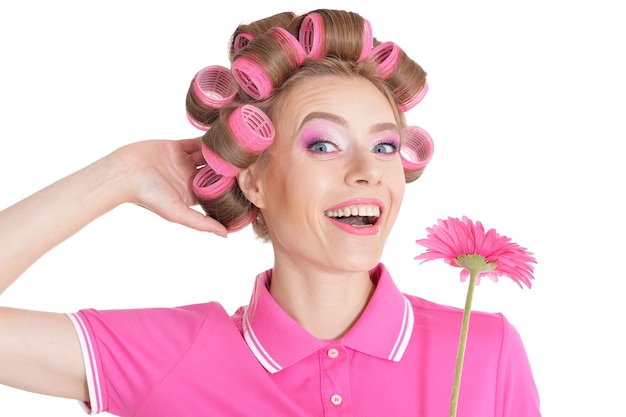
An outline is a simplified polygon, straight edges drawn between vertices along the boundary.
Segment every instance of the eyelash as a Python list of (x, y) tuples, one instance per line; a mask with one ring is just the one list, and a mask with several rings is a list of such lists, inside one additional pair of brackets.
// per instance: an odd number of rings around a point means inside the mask
[[(321, 154), (333, 152), (339, 150), (339, 146), (335, 143), (331, 141), (324, 139), (316, 138), (309, 142), (306, 147), (310, 152), (318, 154)], [(314, 149), (314, 148), (319, 145), (330, 145), (335, 148), (335, 150), (327, 151), (319, 151)]]
[(385, 153), (392, 154), (398, 152), (399, 148), (399, 144), (397, 141), (393, 140), (385, 140), (380, 142), (375, 145), (373, 150), (371, 151), (374, 153), (379, 153), (381, 152), (376, 152), (375, 149), (381, 146), (389, 146), (393, 149), (389, 152), (385, 152)]

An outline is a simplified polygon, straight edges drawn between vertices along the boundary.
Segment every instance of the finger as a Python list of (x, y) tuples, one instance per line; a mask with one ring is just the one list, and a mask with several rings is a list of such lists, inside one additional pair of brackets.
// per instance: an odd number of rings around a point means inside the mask
[(176, 215), (169, 220), (199, 231), (211, 232), (219, 236), (226, 237), (228, 233), (226, 228), (216, 220), (197, 211), (192, 208), (185, 207), (182, 210), (178, 210)]
[(195, 167), (197, 168), (205, 166), (207, 164), (201, 152), (202, 151), (199, 151), (189, 155), (194, 166)]
[(180, 144), (182, 148), (186, 153), (191, 154), (200, 151), (201, 147), (202, 139), (201, 137), (196, 137), (198, 138), (184, 139), (178, 141)]
[(206, 162), (202, 153), (201, 147), (202, 143), (202, 138), (195, 138), (181, 141), (182, 148), (189, 156), (194, 166), (198, 167), (206, 165)]

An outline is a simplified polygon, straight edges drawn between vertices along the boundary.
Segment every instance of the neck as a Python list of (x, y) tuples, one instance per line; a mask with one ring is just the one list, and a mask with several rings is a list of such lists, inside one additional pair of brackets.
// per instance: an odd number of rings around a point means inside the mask
[(322, 340), (334, 340), (344, 335), (356, 322), (365, 308), (374, 290), (374, 285), (371, 280), (368, 271), (362, 272), (331, 272), (317, 270), (313, 271), (293, 268), (277, 263), (273, 270), (270, 292), (282, 309), (313, 335)]

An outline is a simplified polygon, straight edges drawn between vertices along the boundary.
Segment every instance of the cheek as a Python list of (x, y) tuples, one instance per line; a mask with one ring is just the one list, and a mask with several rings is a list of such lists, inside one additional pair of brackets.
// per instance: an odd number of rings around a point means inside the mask
[(292, 205), (297, 204), (301, 204), (305, 201), (310, 201), (311, 197), (312, 189), (317, 188), (319, 176), (311, 167), (301, 161), (299, 162), (291, 156), (277, 157), (269, 163), (264, 173), (263, 181), (265, 190), (265, 194), (269, 200), (267, 204), (284, 209), (286, 204)]
[(404, 196), (405, 188), (404, 176), (401, 177), (402, 181), (397, 183), (399, 184), (393, 188), (393, 192), (395, 197), (398, 201), (397, 202), (398, 206), (402, 201)]
[(291, 199), (297, 199), (301, 202), (307, 201), (311, 203), (318, 201), (322, 196), (326, 195), (334, 189), (332, 188), (337, 188), (338, 182), (338, 178), (332, 174), (332, 167), (321, 168), (318, 164), (306, 163), (309, 161), (302, 161), (294, 165), (287, 176), (283, 180), (283, 184)]
[(401, 163), (400, 166), (393, 170), (389, 175), (389, 182), (391, 191), (395, 198), (399, 200), (398, 204), (403, 198), (406, 187), (406, 181), (403, 169)]
[(387, 173), (387, 178), (392, 187), (396, 189), (400, 188), (404, 189), (406, 182), (404, 170), (402, 163), (399, 159), (393, 162), (388, 168)]
[(402, 174), (393, 184), (390, 188), (391, 203), (388, 209), (387, 217), (392, 222), (387, 224), (391, 229), (397, 218), (401, 208), (403, 199), (404, 197), (405, 187), (404, 175), (402, 171)]

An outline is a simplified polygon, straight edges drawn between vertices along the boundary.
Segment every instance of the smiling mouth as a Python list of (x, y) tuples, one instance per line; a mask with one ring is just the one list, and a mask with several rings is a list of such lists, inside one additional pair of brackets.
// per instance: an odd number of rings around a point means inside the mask
[(330, 210), (323, 212), (326, 216), (343, 223), (356, 227), (366, 227), (375, 225), (380, 217), (380, 207), (373, 205), (353, 205), (334, 210)]

